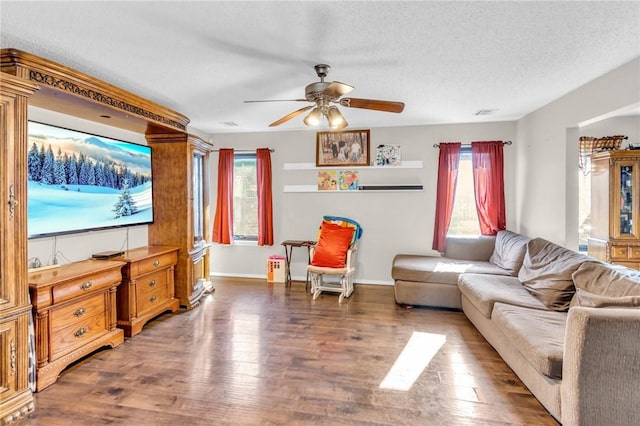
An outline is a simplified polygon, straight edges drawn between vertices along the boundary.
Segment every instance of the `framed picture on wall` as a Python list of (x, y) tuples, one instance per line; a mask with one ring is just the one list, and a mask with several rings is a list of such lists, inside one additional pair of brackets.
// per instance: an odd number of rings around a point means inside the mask
[(316, 167), (322, 167), (361, 166), (370, 166), (370, 130), (350, 130), (348, 131), (322, 132), (317, 132), (316, 145)]

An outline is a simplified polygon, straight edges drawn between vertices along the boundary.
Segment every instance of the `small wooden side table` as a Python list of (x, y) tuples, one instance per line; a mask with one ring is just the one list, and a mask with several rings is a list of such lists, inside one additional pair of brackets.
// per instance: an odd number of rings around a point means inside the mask
[[(285, 286), (290, 288), (292, 279), (291, 280), (290, 264), (292, 256), (292, 252), (294, 247), (306, 247), (308, 252), (308, 263), (310, 263), (310, 248), (314, 246), (316, 243), (315, 241), (293, 240), (287, 240), (281, 243), (285, 247), (286, 270)], [(307, 272), (306, 287), (307, 289), (309, 282), (308, 273)]]

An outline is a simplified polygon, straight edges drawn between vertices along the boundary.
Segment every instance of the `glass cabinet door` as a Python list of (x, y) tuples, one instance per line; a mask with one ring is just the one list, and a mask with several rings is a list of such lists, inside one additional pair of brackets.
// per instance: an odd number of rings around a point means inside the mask
[(638, 205), (640, 201), (638, 198), (640, 188), (637, 187), (640, 180), (638, 175), (639, 171), (636, 163), (630, 162), (624, 162), (616, 166), (616, 182), (619, 186), (617, 193), (617, 198), (614, 203), (616, 207), (614, 211), (616, 217), (612, 218), (615, 231), (613, 235), (617, 238), (639, 238), (638, 216), (639, 212)]
[(622, 166), (620, 169), (620, 234), (633, 234), (633, 211), (632, 207), (633, 199), (633, 172), (634, 174), (633, 166)]
[(198, 152), (194, 152), (192, 160), (193, 164), (192, 176), (193, 180), (192, 184), (193, 196), (193, 226), (194, 244), (203, 241), (204, 237), (204, 165), (204, 156)]

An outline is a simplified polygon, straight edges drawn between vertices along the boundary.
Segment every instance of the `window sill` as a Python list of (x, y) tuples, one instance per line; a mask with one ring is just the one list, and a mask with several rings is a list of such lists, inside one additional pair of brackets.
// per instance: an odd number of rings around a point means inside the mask
[(233, 245), (242, 246), (257, 246), (257, 241), (255, 240), (234, 240), (233, 243)]

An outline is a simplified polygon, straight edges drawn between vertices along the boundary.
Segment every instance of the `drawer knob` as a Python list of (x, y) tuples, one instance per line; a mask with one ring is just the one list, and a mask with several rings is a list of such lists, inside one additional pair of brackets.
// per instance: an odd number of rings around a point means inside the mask
[(79, 329), (74, 333), (75, 337), (80, 337), (87, 333), (88, 329), (87, 327), (83, 327)]
[(156, 295), (152, 295), (149, 300), (151, 301), (149, 302), (153, 302), (152, 303), (156, 301), (157, 298)]
[(153, 287), (157, 284), (156, 280), (153, 280), (149, 282), (149, 286), (152, 287)]
[(86, 311), (87, 310), (83, 307), (79, 307), (74, 313), (74, 316), (77, 317), (81, 317)]
[(156, 267), (160, 265), (160, 261), (159, 260), (155, 260), (153, 263), (154, 267)]
[(79, 287), (84, 291), (86, 291), (90, 289), (92, 285), (92, 283), (93, 282), (89, 281), (84, 283)]

